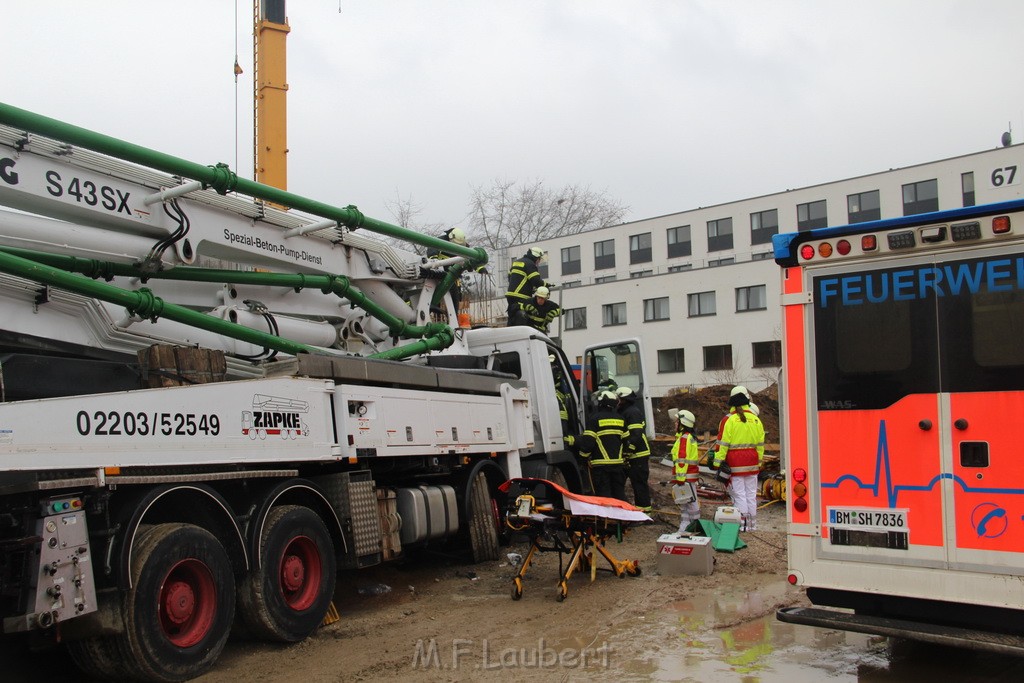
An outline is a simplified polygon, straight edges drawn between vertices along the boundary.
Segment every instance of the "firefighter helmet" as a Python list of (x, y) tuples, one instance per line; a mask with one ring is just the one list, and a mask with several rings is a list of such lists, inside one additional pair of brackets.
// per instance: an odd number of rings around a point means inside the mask
[(545, 299), (549, 298), (550, 290), (545, 286), (538, 286), (534, 293), (534, 296), (540, 298)]
[(467, 244), (465, 233), (462, 229), (455, 227), (450, 230), (448, 234), (449, 240), (451, 242), (465, 247)]

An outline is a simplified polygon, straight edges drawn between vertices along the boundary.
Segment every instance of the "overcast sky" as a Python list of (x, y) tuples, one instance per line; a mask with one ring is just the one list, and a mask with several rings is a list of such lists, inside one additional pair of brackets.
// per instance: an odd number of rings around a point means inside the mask
[[(629, 207), (629, 221), (998, 147), (1001, 134), (1012, 124), (1014, 142), (1024, 141), (1024, 0), (672, 1), (648, 0), (340, 0), (289, 0), (288, 103), (289, 190), (337, 205), (355, 204), (369, 216), (392, 222), (385, 203), (402, 196), (422, 206), (419, 222), (455, 225), (465, 216), (471, 188), (502, 179), (588, 186)], [(120, 1), (4, 0), (0, 101), (201, 163), (225, 162), (252, 176), (252, 3), (229, 0)], [(245, 73), (236, 82), (232, 69), (236, 53)]]

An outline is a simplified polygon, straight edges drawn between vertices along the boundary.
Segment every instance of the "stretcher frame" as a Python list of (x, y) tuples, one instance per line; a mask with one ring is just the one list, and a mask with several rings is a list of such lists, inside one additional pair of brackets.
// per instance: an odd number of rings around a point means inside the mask
[[(559, 579), (557, 585), (556, 601), (563, 602), (568, 595), (568, 581), (577, 570), (589, 570), (591, 582), (595, 581), (598, 571), (609, 572), (620, 578), (627, 576), (640, 576), (642, 572), (637, 560), (618, 560), (606, 547), (606, 541), (612, 536), (621, 541), (630, 523), (606, 518), (596, 514), (580, 515), (574, 514), (553, 502), (562, 498), (556, 486), (544, 487), (545, 493), (539, 500), (534, 493), (524, 493), (515, 497), (506, 518), (506, 523), (513, 532), (526, 534), (530, 541), (530, 548), (513, 580), (511, 595), (513, 600), (521, 599), (524, 587), (523, 580), (537, 553), (557, 552), (559, 556)], [(600, 567), (594, 551), (607, 561), (609, 567)], [(537, 484), (551, 484), (543, 480), (529, 480), (533, 485), (533, 490), (537, 491)]]

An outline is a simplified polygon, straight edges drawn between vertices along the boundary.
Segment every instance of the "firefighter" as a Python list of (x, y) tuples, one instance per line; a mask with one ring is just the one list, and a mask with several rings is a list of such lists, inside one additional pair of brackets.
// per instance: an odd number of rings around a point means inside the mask
[(759, 473), (763, 459), (765, 434), (763, 426), (758, 416), (751, 411), (749, 394), (746, 388), (738, 385), (731, 390), (729, 399), (730, 413), (725, 422), (720, 441), (712, 466), (717, 468), (726, 462), (731, 470), (729, 485), (732, 498), (742, 517), (741, 529), (748, 531), (757, 530), (756, 519), (757, 508), (756, 495)]
[(555, 394), (559, 409), (559, 414), (563, 435), (563, 442), (568, 449), (575, 452), (577, 438), (574, 432), (569, 416), (569, 395), (570, 389), (556, 357), (552, 354), (549, 358), (555, 386)]
[(533, 299), (522, 305), (521, 310), (525, 318), (526, 324), (549, 335), (549, 324), (564, 312), (558, 304), (550, 300), (550, 291), (547, 286), (541, 285), (535, 290)]
[[(468, 247), (469, 245), (464, 231), (460, 228), (454, 226), (437, 237), (447, 242), (461, 246)], [(453, 285), (449, 291), (455, 311), (453, 315), (458, 313), (464, 292), (461, 276)], [(442, 260), (453, 258), (455, 254), (449, 253), (442, 249), (432, 248), (428, 248), (427, 253), (427, 257), (431, 260)], [(482, 273), (486, 273), (486, 266), (480, 266), (477, 270)]]
[(618, 409), (624, 420), (628, 435), (624, 450), (625, 459), (628, 466), (628, 477), (631, 483), (634, 497), (634, 505), (646, 512), (651, 511), (651, 497), (649, 483), (649, 474), (650, 446), (646, 433), (646, 423), (643, 408), (637, 403), (637, 395), (632, 388), (623, 386), (616, 390), (619, 400)]
[(622, 454), (624, 442), (628, 435), (623, 418), (616, 412), (617, 395), (610, 391), (603, 391), (598, 395), (597, 408), (588, 418), (585, 430), (578, 440), (580, 456), (587, 460), (594, 494), (598, 496), (615, 498), (625, 501), (625, 485), (626, 473)]
[(697, 485), (699, 478), (699, 453), (696, 437), (695, 416), (691, 411), (672, 408), (668, 412), (669, 416), (676, 424), (676, 440), (671, 451), (674, 485), (682, 488), (680, 507), (680, 516), (679, 533), (686, 531), (690, 524), (700, 518), (700, 508), (697, 496)]
[(530, 302), (537, 288), (544, 284), (539, 272), (539, 264), (544, 262), (547, 253), (539, 247), (531, 247), (521, 259), (512, 262), (508, 276), (508, 289), (506, 293), (507, 305), (507, 326), (527, 324), (522, 309), (523, 305)]

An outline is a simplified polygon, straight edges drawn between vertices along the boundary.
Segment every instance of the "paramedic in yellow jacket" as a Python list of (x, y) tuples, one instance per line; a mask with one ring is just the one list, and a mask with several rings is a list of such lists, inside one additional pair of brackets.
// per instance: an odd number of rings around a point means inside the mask
[(580, 456), (588, 461), (593, 490), (596, 496), (616, 498), (625, 501), (625, 486), (626, 472), (623, 457), (623, 445), (628, 436), (624, 420), (616, 411), (617, 395), (610, 391), (603, 391), (598, 395), (597, 409), (589, 416), (583, 433), (577, 441)]
[(743, 520), (741, 528), (748, 531), (756, 530), (756, 495), (759, 473), (763, 459), (765, 434), (763, 426), (758, 416), (751, 411), (749, 393), (744, 386), (736, 386), (731, 390), (729, 402), (730, 414), (725, 423), (713, 466), (719, 468), (724, 460), (731, 467), (730, 489), (734, 504), (741, 514)]
[(700, 519), (700, 508), (696, 493), (696, 489), (699, 478), (699, 455), (695, 432), (695, 416), (691, 411), (674, 409), (668, 410), (669, 418), (676, 422), (676, 440), (671, 451), (674, 485), (684, 487), (683, 494), (687, 501), (680, 504), (680, 516), (679, 533), (685, 532), (692, 522)]

